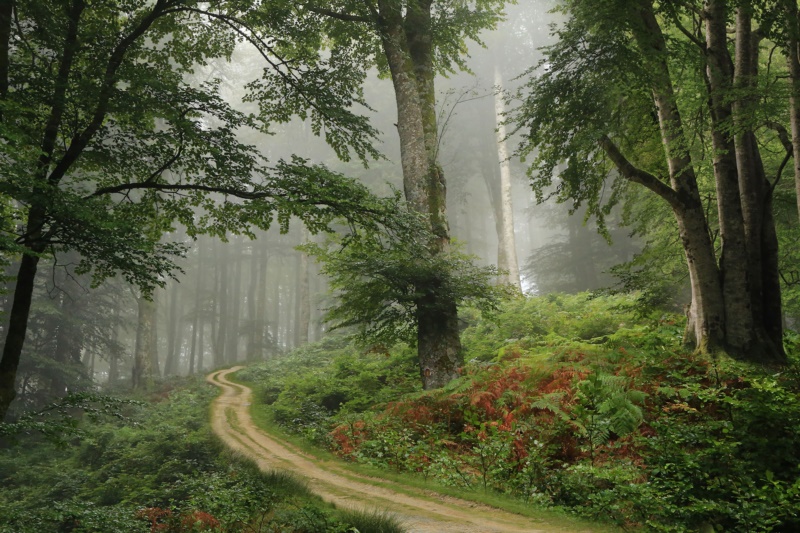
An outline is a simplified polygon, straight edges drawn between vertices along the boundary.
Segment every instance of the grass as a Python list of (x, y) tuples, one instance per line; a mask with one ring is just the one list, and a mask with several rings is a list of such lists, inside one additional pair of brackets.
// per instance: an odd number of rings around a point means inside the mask
[[(272, 418), (269, 406), (252, 402), (250, 408), (250, 414), (255, 425), (270, 435), (288, 443), (300, 451), (318, 460), (321, 468), (335, 470), (337, 474), (359, 481), (388, 488), (400, 493), (433, 502), (440, 502), (439, 494), (509, 512), (568, 531), (585, 530), (589, 528), (596, 533), (609, 533), (621, 531), (611, 526), (589, 522), (569, 515), (565, 511), (551, 508), (545, 509), (527, 504), (519, 500), (479, 489), (465, 489), (443, 485), (431, 479), (426, 480), (419, 476), (407, 473), (399, 473), (362, 464), (345, 462), (331, 452), (314, 446), (300, 436), (287, 433)], [(235, 382), (253, 388), (257, 384), (238, 380), (235, 372), (227, 377)], [(360, 533), (366, 531), (359, 528)]]
[(374, 510), (342, 509), (341, 514), (343, 518), (346, 522), (354, 527), (361, 533), (405, 533), (406, 529), (400, 519), (388, 513)]

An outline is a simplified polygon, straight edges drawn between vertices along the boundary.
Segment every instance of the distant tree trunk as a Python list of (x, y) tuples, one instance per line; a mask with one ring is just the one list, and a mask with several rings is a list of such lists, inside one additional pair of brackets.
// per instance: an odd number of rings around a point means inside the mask
[(262, 244), (260, 248), (260, 258), (258, 269), (258, 290), (256, 296), (255, 335), (255, 345), (258, 352), (257, 359), (267, 359), (267, 339), (268, 331), (267, 326), (268, 288), (267, 281), (269, 262), (269, 255), (266, 245)]
[(798, 9), (796, 0), (786, 0), (787, 40), (786, 44), (788, 68), (790, 77), (790, 114), (791, 136), (793, 152), (793, 162), (798, 216), (800, 217), (800, 49), (800, 13)]
[(283, 349), (281, 334), (281, 288), (283, 284), (282, 275), (283, 270), (282, 268), (283, 260), (281, 256), (276, 256), (272, 262), (267, 274), (268, 283), (266, 285), (268, 295), (265, 322), (266, 327), (265, 340), (269, 343), (266, 356), (269, 360), (275, 352)]
[(593, 260), (593, 255), (592, 244), (590, 234), (590, 229), (585, 227), (583, 223), (583, 216), (577, 212), (569, 216), (567, 222), (569, 233), (569, 241), (568, 245), (571, 258), (571, 266), (575, 280), (574, 290), (579, 291), (592, 290), (598, 288), (599, 284), (597, 274), (597, 267)]
[(232, 363), (239, 361), (239, 341), (241, 298), (242, 252), (242, 240), (237, 237), (229, 243), (228, 248), (233, 249), (229, 252), (229, 256), (232, 261), (233, 283), (228, 296), (229, 303), (226, 352), (227, 362)]
[(153, 367), (153, 362), (157, 360), (157, 353), (153, 354), (156, 338), (156, 326), (157, 292), (153, 291), (152, 299), (145, 298), (142, 294), (137, 297), (138, 316), (132, 373), (132, 388), (137, 389), (145, 388), (151, 385), (156, 371)]
[(178, 374), (180, 347), (182, 343), (182, 321), (179, 317), (180, 305), (180, 298), (179, 285), (173, 282), (170, 286), (169, 297), (169, 305), (167, 327), (167, 353), (164, 368), (164, 376), (170, 376)]
[(198, 263), (196, 272), (194, 302), (192, 318), (192, 335), (189, 360), (189, 375), (194, 375), (196, 366), (203, 366), (201, 365), (196, 365), (199, 334), (199, 329), (202, 323), (201, 318), (203, 302), (202, 293), (205, 256), (204, 251), (203, 240), (198, 240)]
[[(306, 253), (301, 252), (298, 258), (298, 262), (296, 290), (297, 295), (296, 297), (297, 307), (295, 329), (295, 346), (298, 347), (308, 343), (309, 339), (309, 333), (311, 309), (309, 279), (309, 259)], [(304, 241), (308, 242), (308, 234), (306, 230), (304, 233)]]
[[(433, 253), (447, 252), (450, 243), (449, 230), (446, 214), (446, 186), (443, 172), (437, 161), (438, 144), (438, 130), (436, 120), (434, 79), (435, 74), (432, 33), (431, 0), (411, 0), (403, 12), (400, 4), (389, 0), (378, 0), (380, 33), (384, 53), (387, 60), (394, 87), (398, 114), (397, 126), (401, 145), (401, 160), (405, 197), (410, 207), (426, 216), (434, 238), (430, 245)], [(416, 303), (418, 330), (417, 345), (421, 379), (425, 390), (440, 387), (458, 376), (463, 360), (459, 335), (456, 303), (450, 295), (442, 294), (439, 280), (435, 279), (415, 288), (421, 295)]]
[(248, 360), (256, 359), (260, 359), (256, 353), (256, 334), (257, 330), (256, 325), (256, 301), (259, 288), (259, 279), (258, 275), (259, 269), (259, 265), (257, 247), (257, 241), (250, 241), (250, 263), (248, 271), (249, 275), (249, 280), (246, 297), (247, 303), (247, 320), (246, 355)]
[[(54, 397), (61, 397), (68, 391), (69, 385), (66, 379), (69, 374), (65, 370), (69, 368), (83, 374), (83, 366), (81, 357), (84, 346), (84, 335), (83, 326), (76, 317), (80, 316), (85, 304), (80, 296), (75, 296), (65, 293), (63, 288), (58, 297), (59, 316), (57, 320), (55, 346), (53, 352), (53, 359), (57, 365), (51, 383), (51, 392)], [(57, 276), (57, 284), (67, 284), (66, 274)]]
[(111, 341), (114, 349), (110, 350), (108, 355), (109, 359), (109, 366), (108, 383), (113, 385), (115, 383), (119, 380), (119, 364), (120, 354), (117, 347), (119, 341), (120, 315), (120, 310), (119, 299), (116, 299), (114, 307), (114, 324)]
[(226, 258), (222, 245), (218, 243), (216, 246), (217, 250), (216, 258), (217, 272), (217, 281), (215, 299), (218, 311), (215, 317), (215, 322), (217, 326), (216, 335), (214, 342), (214, 367), (218, 368), (223, 366), (227, 363), (227, 359), (225, 351), (227, 345), (226, 341), (228, 332), (227, 326), (229, 321), (228, 314), (228, 284), (229, 280), (227, 256)]
[(517, 257), (512, 196), (511, 170), (506, 139), (507, 135), (504, 120), (503, 79), (498, 65), (494, 66), (494, 83), (496, 87), (495, 100), (495, 115), (497, 151), (500, 168), (500, 211), (501, 221), (498, 233), (498, 268), (507, 272), (504, 280), (521, 292), (519, 265)]

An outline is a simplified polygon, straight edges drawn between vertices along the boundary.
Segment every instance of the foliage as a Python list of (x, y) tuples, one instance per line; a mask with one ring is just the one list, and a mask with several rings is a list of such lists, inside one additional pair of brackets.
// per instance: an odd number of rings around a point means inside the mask
[(473, 258), (454, 250), (438, 253), (432, 252), (429, 243), (433, 236), (425, 229), (426, 225), (411, 213), (407, 213), (409, 222), (402, 233), (394, 232), (369, 233), (362, 231), (349, 235), (341, 240), (334, 240), (324, 245), (311, 244), (304, 246), (304, 250), (315, 256), (322, 265), (322, 272), (329, 277), (331, 289), (337, 297), (337, 303), (328, 312), (327, 319), (336, 328), (357, 327), (359, 341), (365, 346), (391, 346), (399, 342), (416, 345), (419, 307), (425, 304), (428, 293), (436, 293), (435, 302), (451, 301), (462, 307), (470, 305), (485, 310), (495, 309), (505, 288), (493, 286), (492, 282), (498, 275), (495, 267), (478, 267)]
[(91, 421), (96, 422), (104, 418), (113, 417), (125, 420), (122, 407), (137, 405), (141, 402), (88, 392), (71, 393), (35, 413), (26, 413), (13, 422), (0, 422), (0, 437), (8, 439), (35, 433), (43, 435), (55, 444), (66, 445), (69, 439), (84, 436), (84, 431), (76, 415), (80, 413)]
[[(643, 317), (635, 296), (553, 295), (507, 301), (490, 319), (474, 315), (463, 339), (472, 358), (461, 379), (442, 390), (428, 392), (392, 390), (391, 382), (375, 393), (382, 399), (372, 409), (361, 412), (342, 408), (326, 415), (315, 431), (329, 431), (326, 439), (315, 439), (346, 459), (396, 471), (415, 473), (428, 481), (457, 487), (502, 493), (536, 505), (560, 506), (591, 518), (659, 531), (694, 531), (704, 527), (727, 531), (792, 531), (797, 527), (800, 510), (800, 455), (800, 373), (793, 365), (778, 375), (725, 359), (713, 359), (688, 353), (681, 348), (681, 319), (659, 313)], [(356, 353), (331, 353), (330, 366), (306, 365), (307, 370), (269, 382), (279, 398), (299, 387), (339, 387), (365, 379), (362, 373), (325, 379)], [(304, 412), (297, 408), (293, 425), (302, 427)], [(318, 395), (313, 405), (322, 406)]]
[(254, 384), (256, 399), (269, 407), (274, 421), (291, 433), (301, 434), (311, 441), (324, 444), (329, 441), (328, 429), (332, 416), (340, 412), (342, 416), (353, 413), (361, 413), (398, 395), (419, 389), (418, 370), (414, 353), (406, 346), (397, 346), (385, 354), (378, 351), (364, 353), (348, 342), (350, 338), (342, 335), (330, 335), (321, 341), (304, 346), (277, 361), (253, 365), (237, 373), (237, 378)]
[[(345, 533), (365, 519), (334, 510), (309, 493), (305, 483), (286, 473), (276, 472), (262, 473), (255, 464), (241, 457), (229, 454), (212, 435), (207, 420), (207, 405), (217, 392), (212, 387), (197, 381), (181, 389), (161, 391), (144, 403), (83, 396), (62, 405), (84, 405), (89, 400), (104, 400), (97, 409), (118, 404), (126, 408), (127, 420), (100, 419), (92, 423), (79, 423), (79, 430), (62, 436), (62, 443), (70, 445), (57, 447), (34, 435), (17, 434), (17, 443), (5, 446), (0, 453), (0, 475), (4, 481), (0, 496), (6, 504), (0, 511), (0, 532), (20, 533), (62, 530), (105, 533), (156, 532), (265, 532), (269, 531)], [(375, 531), (400, 531), (393, 520), (374, 517)]]

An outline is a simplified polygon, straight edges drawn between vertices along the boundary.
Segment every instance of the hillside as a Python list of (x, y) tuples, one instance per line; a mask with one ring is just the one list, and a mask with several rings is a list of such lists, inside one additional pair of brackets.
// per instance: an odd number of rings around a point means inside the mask
[[(625, 527), (664, 531), (687, 531), (712, 528), (724, 531), (796, 531), (799, 504), (800, 382), (794, 365), (778, 372), (719, 357), (698, 356), (682, 348), (682, 318), (665, 313), (639, 315), (629, 297), (598, 297), (583, 295), (517, 299), (487, 320), (473, 314), (463, 335), (468, 361), (461, 378), (442, 390), (421, 392), (412, 351), (404, 346), (364, 353), (342, 338), (333, 337), (272, 362), (255, 365), (239, 372), (238, 378), (256, 388), (255, 417), (354, 463), (415, 476), (423, 484), (447, 487), (474, 495), (500, 496), (528, 506), (551, 507)], [(796, 358), (796, 345), (787, 346)]]

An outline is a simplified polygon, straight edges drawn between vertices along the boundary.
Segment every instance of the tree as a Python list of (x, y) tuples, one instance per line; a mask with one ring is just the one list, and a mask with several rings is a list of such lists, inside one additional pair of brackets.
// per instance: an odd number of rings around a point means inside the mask
[[(558, 32), (561, 41), (549, 48), (539, 70), (531, 70), (524, 103), (517, 111), (516, 121), (527, 133), (523, 153), (539, 150), (530, 171), (537, 192), (550, 185), (557, 166), (566, 161), (556, 190), (561, 198), (584, 204), (601, 219), (621, 197), (627, 183), (643, 186), (669, 205), (675, 216), (688, 267), (692, 294), (687, 331), (700, 351), (728, 350), (731, 354), (761, 362), (786, 362), (782, 342), (781, 301), (777, 258), (778, 248), (770, 202), (777, 177), (768, 181), (758, 142), (768, 142), (771, 96), (758, 72), (758, 52), (764, 49), (757, 32), (751, 31), (754, 12), (750, 4), (721, 1), (658, 3), (648, 0), (616, 0), (612, 2), (565, 1), (561, 5), (570, 18)], [(729, 23), (735, 23), (736, 53), (729, 51), (726, 31)], [(707, 211), (703, 196), (715, 195), (716, 218)], [(761, 19), (763, 29), (769, 24), (766, 16)], [(612, 181), (609, 195), (605, 183)], [(717, 259), (715, 245), (721, 248)]]
[[(406, 213), (409, 218), (406, 228), (399, 232), (370, 232), (360, 231), (333, 239), (324, 245), (309, 243), (300, 247), (322, 262), (322, 272), (327, 275), (338, 301), (328, 312), (326, 319), (337, 328), (355, 326), (358, 332), (357, 340), (371, 350), (384, 350), (398, 342), (405, 342), (412, 345), (419, 340), (420, 317), (436, 309), (419, 309), (424, 305), (429, 305), (424, 293), (432, 283), (436, 283), (437, 294), (459, 306), (470, 305), (482, 310), (496, 310), (501, 298), (515, 292), (512, 285), (493, 286), (492, 281), (499, 275), (496, 267), (479, 267), (474, 264), (473, 258), (453, 250), (443, 252), (431, 250), (427, 222), (423, 216), (413, 212)], [(420, 367), (423, 386), (427, 384), (424, 367)]]
[[(248, 233), (251, 226), (267, 228), (276, 217), (283, 229), (294, 214), (316, 232), (340, 216), (387, 219), (387, 205), (371, 202), (372, 196), (359, 184), (299, 159), (267, 165), (254, 147), (238, 141), (236, 131), (244, 127), (266, 132), (270, 122), (285, 121), (295, 114), (310, 118), (314, 132), (323, 134), (341, 157), (377, 155), (370, 143), (375, 133), (364, 118), (348, 110), (359, 101), (359, 73), (318, 51), (319, 37), (295, 26), (273, 26), (269, 8), (282, 9), (282, 2), (200, 2), (189, 0), (158, 0), (146, 3), (115, 0), (100, 3), (15, 0), (3, 3), (0, 16), (0, 153), (3, 162), (0, 198), (13, 212), (3, 221), (0, 248), (4, 256), (21, 256), (0, 367), (0, 417), (4, 417), (15, 394), (15, 380), (25, 338), (36, 271), (42, 257), (74, 249), (82, 258), (81, 270), (101, 279), (119, 273), (148, 293), (174, 271), (173, 256), (182, 254), (183, 246), (158, 240), (176, 221), (186, 226), (189, 234)], [(262, 76), (248, 83), (249, 99), (259, 103), (259, 112), (250, 116), (235, 110), (218, 95), (219, 79), (192, 86), (183, 77), (211, 58), (229, 56), (238, 41), (248, 42), (264, 59)]]
[[(480, 0), (471, 3), (449, 0), (371, 0), (364, 2), (342, 1), (332, 2), (306, 2), (302, 8), (306, 13), (305, 20), (320, 19), (320, 30), (345, 50), (350, 50), (346, 56), (375, 64), (392, 79), (397, 107), (397, 127), (401, 149), (401, 161), (405, 199), (412, 210), (424, 215), (432, 237), (428, 247), (435, 253), (446, 253), (451, 245), (446, 209), (446, 181), (437, 159), (439, 145), (434, 81), (436, 74), (464, 66), (462, 55), (466, 38), (479, 41), (479, 32), (493, 27), (500, 18), (504, 0)], [(456, 302), (442, 289), (442, 280), (435, 276), (427, 280), (418, 279), (416, 311), (417, 329), (416, 341), (423, 387), (427, 389), (441, 387), (456, 377), (462, 362)]]

